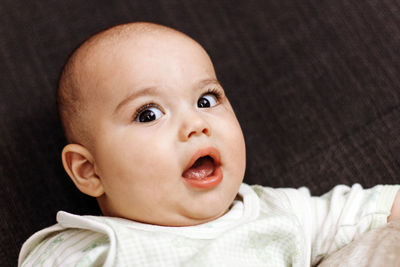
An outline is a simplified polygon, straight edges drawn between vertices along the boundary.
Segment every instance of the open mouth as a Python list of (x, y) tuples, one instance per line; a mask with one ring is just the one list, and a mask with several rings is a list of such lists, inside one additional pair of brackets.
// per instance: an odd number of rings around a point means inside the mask
[(182, 176), (189, 185), (194, 187), (201, 188), (211, 188), (217, 186), (222, 180), (223, 173), (220, 164), (220, 155), (218, 150), (214, 148), (207, 148), (198, 151), (194, 154), (189, 163), (182, 174)]
[(182, 176), (185, 178), (194, 179), (203, 179), (211, 175), (214, 171), (216, 167), (213, 158), (209, 156), (205, 156), (197, 159), (194, 163), (190, 168), (183, 172)]

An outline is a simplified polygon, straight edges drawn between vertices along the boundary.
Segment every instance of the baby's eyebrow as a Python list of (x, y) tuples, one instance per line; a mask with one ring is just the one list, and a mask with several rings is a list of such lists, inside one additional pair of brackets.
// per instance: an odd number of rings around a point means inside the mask
[(147, 87), (145, 88), (144, 88), (137, 90), (122, 100), (118, 105), (114, 111), (114, 114), (118, 113), (119, 110), (128, 103), (137, 98), (144, 95), (152, 95), (156, 94), (158, 90), (157, 89), (156, 87)]
[(220, 86), (221, 86), (220, 82), (216, 79), (208, 79), (200, 81), (199, 85), (201, 85), (198, 87), (202, 87), (210, 84), (214, 84)]

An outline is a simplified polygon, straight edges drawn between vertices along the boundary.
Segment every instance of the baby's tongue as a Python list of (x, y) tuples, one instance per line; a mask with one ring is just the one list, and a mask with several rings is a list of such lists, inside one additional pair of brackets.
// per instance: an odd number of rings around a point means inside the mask
[(206, 156), (208, 157), (201, 157), (193, 164), (194, 165), (184, 172), (182, 176), (185, 178), (196, 179), (202, 179), (211, 175), (214, 171), (214, 165), (213, 161), (210, 157)]

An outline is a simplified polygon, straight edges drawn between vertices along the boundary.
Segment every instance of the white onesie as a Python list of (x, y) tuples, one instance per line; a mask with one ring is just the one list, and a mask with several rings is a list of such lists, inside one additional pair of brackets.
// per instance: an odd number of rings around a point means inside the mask
[(280, 189), (242, 184), (238, 196), (227, 213), (216, 220), (196, 226), (180, 227), (169, 227), (144, 224), (124, 219), (100, 216), (79, 216), (60, 211), (57, 215), (57, 224), (36, 233), (24, 243), (19, 256), (19, 266), (197, 266), (309, 266), (315, 264), (323, 257), (339, 249), (366, 231), (385, 224), (399, 186), (377, 186), (365, 190), (358, 184), (351, 187), (340, 185), (321, 197), (311, 197), (307, 188), (293, 189)]

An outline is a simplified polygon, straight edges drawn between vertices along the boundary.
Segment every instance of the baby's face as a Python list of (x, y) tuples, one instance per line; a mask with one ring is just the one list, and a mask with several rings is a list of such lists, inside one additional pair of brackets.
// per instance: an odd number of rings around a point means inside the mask
[(224, 93), (222, 86), (218, 83), (212, 63), (206, 53), (198, 44), (184, 36), (168, 33), (154, 33), (130, 40), (123, 41), (111, 50), (104, 49), (92, 63), (88, 75), (91, 79), (85, 83), (90, 87), (89, 116), (93, 131), (93, 137), (91, 151), (94, 161), (95, 172), (101, 181), (104, 193), (98, 200), (104, 215), (115, 216), (153, 224), (176, 226), (200, 224), (217, 218), (225, 213), (234, 199), (244, 176), (245, 164), (245, 147), (242, 132), (231, 106)]

